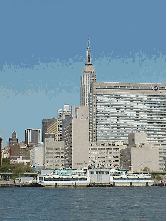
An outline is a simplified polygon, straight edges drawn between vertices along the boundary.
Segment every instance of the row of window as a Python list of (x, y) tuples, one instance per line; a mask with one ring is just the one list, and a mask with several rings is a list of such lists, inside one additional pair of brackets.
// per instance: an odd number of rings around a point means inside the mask
[(45, 177), (44, 176), (44, 181), (85, 181), (88, 179), (86, 178), (67, 178), (69, 177), (65, 178), (61, 178), (47, 177), (49, 178)]

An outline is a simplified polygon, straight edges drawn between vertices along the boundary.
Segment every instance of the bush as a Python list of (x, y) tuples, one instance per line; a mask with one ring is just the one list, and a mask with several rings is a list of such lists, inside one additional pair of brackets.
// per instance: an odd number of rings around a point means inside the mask
[(148, 167), (144, 167), (143, 171), (150, 172), (150, 169)]
[(162, 180), (162, 177), (158, 175), (154, 178), (157, 180)]

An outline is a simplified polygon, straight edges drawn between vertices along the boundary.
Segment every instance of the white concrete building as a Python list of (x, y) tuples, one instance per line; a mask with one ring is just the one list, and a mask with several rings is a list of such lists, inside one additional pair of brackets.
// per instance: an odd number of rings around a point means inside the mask
[(45, 138), (44, 146), (45, 150), (45, 161), (45, 169), (57, 169), (64, 168), (64, 141), (55, 141), (54, 138)]
[(120, 166), (122, 169), (133, 170), (134, 172), (138, 172), (141, 171), (146, 167), (150, 169), (150, 171), (161, 171), (161, 173), (164, 169), (164, 165), (163, 168), (160, 164), (159, 147), (156, 146), (155, 143), (148, 143), (146, 139), (146, 133), (130, 133), (128, 137), (129, 143), (128, 147), (122, 150), (121, 151), (120, 162)]
[(89, 142), (89, 111), (87, 106), (73, 106), (72, 109), (72, 115), (67, 117), (63, 120), (63, 138), (65, 145), (65, 168), (69, 168), (76, 169), (81, 168), (85, 166), (88, 166), (88, 162)]
[(89, 149), (89, 166), (91, 166), (93, 168), (101, 168), (114, 169), (112, 168), (119, 169), (120, 167), (120, 150), (124, 149), (128, 146), (126, 145), (125, 145), (121, 142), (111, 143), (113, 142), (105, 142), (107, 143), (101, 142), (97, 143), (93, 142), (90, 142)]
[(33, 146), (33, 147), (30, 151), (30, 162), (31, 166), (35, 167), (35, 168), (39, 167), (43, 167), (44, 165), (44, 145), (42, 142), (41, 144), (37, 144)]

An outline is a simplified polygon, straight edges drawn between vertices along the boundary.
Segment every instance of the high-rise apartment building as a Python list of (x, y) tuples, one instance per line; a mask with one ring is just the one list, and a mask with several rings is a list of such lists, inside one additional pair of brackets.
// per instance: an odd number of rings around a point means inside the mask
[(91, 83), (96, 81), (96, 77), (95, 68), (92, 64), (91, 56), (90, 43), (89, 38), (88, 36), (88, 40), (87, 55), (87, 59), (85, 65), (83, 69), (83, 74), (81, 78), (81, 86), (80, 97), (81, 95), (80, 100), (80, 105), (83, 106), (89, 106), (89, 96)]
[(128, 141), (128, 134), (134, 132), (145, 132), (147, 135), (147, 142), (155, 142), (159, 145), (166, 147), (166, 91), (165, 84), (140, 83), (137, 84), (133, 83), (93, 82), (91, 88), (90, 99), (89, 114), (90, 126), (89, 130), (90, 134), (90, 141), (95, 142), (118, 142), (116, 141), (127, 143)]

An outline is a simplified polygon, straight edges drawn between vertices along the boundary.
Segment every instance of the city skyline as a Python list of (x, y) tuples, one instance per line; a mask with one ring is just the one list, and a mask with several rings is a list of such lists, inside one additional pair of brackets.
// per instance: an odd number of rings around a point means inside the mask
[[(165, 42), (165, 1), (151, 1), (143, 2), (142, 1), (128, 1), (96, 1), (96, 4), (89, 1), (89, 6), (85, 2), (76, 3), (75, 1), (65, 1), (65, 7), (62, 2), (30, 1), (16, 1), (12, 2), (6, 1), (1, 1), (0, 5), (1, 11), (0, 16), (6, 20), (2, 26), (4, 33), (2, 36), (3, 45), (0, 54), (1, 58), (0, 65), (0, 73), (2, 80), (0, 91), (0, 134), (3, 139), (3, 148), (14, 130), (17, 132), (17, 136), (20, 142), (24, 140), (24, 131), (28, 128), (42, 128), (42, 120), (57, 117), (57, 110), (62, 108), (66, 102), (71, 106), (77, 106), (80, 102), (80, 93), (81, 77), (86, 60), (87, 38), (90, 35), (90, 43), (92, 63), (95, 67), (98, 82), (103, 81), (129, 83), (166, 83)], [(89, 8), (91, 13), (88, 17), (84, 12)], [(80, 22), (75, 18), (80, 17)], [(59, 22), (53, 23), (59, 19)]]

